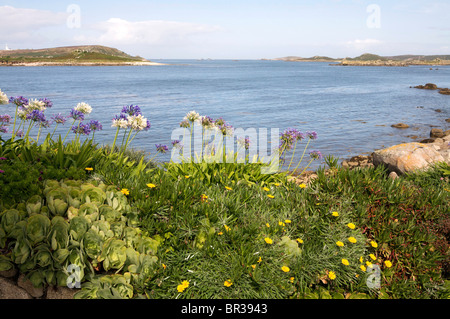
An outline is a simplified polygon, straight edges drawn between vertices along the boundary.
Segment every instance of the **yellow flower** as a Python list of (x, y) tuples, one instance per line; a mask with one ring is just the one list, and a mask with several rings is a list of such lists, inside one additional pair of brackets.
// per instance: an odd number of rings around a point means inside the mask
[(182, 282), (182, 285), (187, 288), (189, 285), (189, 281), (186, 281), (186, 280)]
[(268, 223), (266, 223), (266, 227), (270, 227), (270, 224)]
[(274, 198), (274, 196), (272, 195), (266, 195), (270, 198)]
[(302, 239), (298, 238), (296, 239), (298, 243), (303, 244), (304, 242)]
[(225, 186), (225, 189), (230, 190), (232, 190), (232, 188), (227, 186)]
[(279, 226), (284, 226), (286, 225), (282, 222), (280, 221), (278, 222)]
[(285, 222), (286, 223), (291, 223), (291, 220), (286, 219)]
[(294, 277), (290, 277), (290, 282), (293, 283), (294, 279)]
[(182, 292), (187, 288), (188, 288), (189, 284), (189, 282), (185, 280), (186, 281), (184, 281), (179, 285), (177, 287), (177, 291), (181, 293)]
[(191, 177), (188, 175), (185, 176), (186, 180), (187, 179)]
[(366, 267), (364, 265), (360, 265), (360, 269), (365, 272), (366, 271)]
[(376, 256), (374, 254), (370, 254), (369, 256), (372, 260), (376, 260)]
[(154, 184), (150, 183), (145, 185), (150, 188), (154, 188), (157, 186)]
[(347, 266), (349, 265), (349, 261), (347, 259), (343, 259), (341, 260), (342, 264), (343, 264)]
[(355, 227), (355, 224), (351, 223), (348, 223), (347, 226), (351, 229), (355, 229), (356, 225)]
[(332, 216), (337, 217), (339, 216), (339, 213), (335, 211), (333, 213), (332, 211)]
[(202, 202), (206, 202), (208, 198), (208, 196), (204, 194), (201, 195), (201, 200)]
[(306, 188), (306, 185), (302, 183), (302, 184), (299, 185), (299, 187), (303, 189), (304, 188)]
[(392, 263), (388, 260), (387, 260), (385, 261), (384, 262), (385, 266), (389, 268), (392, 267)]
[(264, 187), (263, 190), (267, 192), (271, 190), (270, 189), (266, 187)]
[(230, 279), (228, 281), (227, 279), (224, 283), (224, 286), (229, 287), (233, 284)]
[(279, 185), (280, 187), (280, 183), (274, 183), (274, 185), (278, 187)]
[(329, 279), (333, 280), (336, 279), (336, 275), (333, 271), (329, 271), (328, 274)]
[(162, 267), (165, 269), (168, 267), (164, 264), (162, 264)]
[(125, 188), (120, 191), (125, 195), (129, 195), (129, 190)]
[(91, 171), (94, 169), (90, 167), (86, 167), (85, 170), (87, 171)]
[(223, 235), (223, 232), (219, 232), (218, 235)]
[(231, 228), (226, 225), (224, 225), (224, 227), (227, 232), (231, 230)]
[(262, 262), (262, 258), (260, 256), (257, 262), (259, 263)]
[(366, 265), (371, 268), (372, 267), (372, 263), (368, 261), (366, 261)]
[(337, 246), (342, 247), (344, 246), (344, 243), (340, 241), (337, 241), (336, 244)]
[(272, 244), (273, 242), (273, 240), (267, 237), (264, 239), (267, 244)]
[(361, 256), (359, 260), (361, 264), (362, 263), (363, 263), (364, 260), (362, 256)]
[(375, 241), (371, 241), (370, 243), (372, 247), (377, 248), (378, 246), (378, 245)]
[(357, 242), (356, 238), (352, 237), (349, 237), (348, 240), (352, 243), (356, 243)]
[(284, 266), (280, 269), (284, 272), (289, 272), (290, 271), (289, 267), (285, 266)]
[(250, 266), (254, 269), (256, 268), (256, 265), (254, 264)]

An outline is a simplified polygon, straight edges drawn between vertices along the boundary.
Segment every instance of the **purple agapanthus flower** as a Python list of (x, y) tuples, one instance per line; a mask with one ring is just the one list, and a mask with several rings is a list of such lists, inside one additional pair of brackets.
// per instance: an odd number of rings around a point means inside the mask
[(190, 122), (186, 119), (180, 122), (180, 127), (185, 128), (189, 128), (190, 126)]
[(147, 120), (147, 123), (145, 129), (144, 127), (144, 131), (148, 131), (151, 127), (151, 124), (149, 120)]
[(306, 131), (306, 136), (311, 139), (317, 139), (317, 133), (314, 131), (308, 131), (307, 133)]
[(89, 126), (91, 131), (95, 131), (102, 130), (102, 125), (99, 121), (95, 120), (91, 120), (89, 123)]
[(126, 114), (132, 116), (142, 115), (140, 107), (137, 105), (128, 105), (130, 106), (125, 106), (123, 107), (121, 112), (122, 114)]
[(91, 131), (89, 124), (85, 124), (81, 123), (78, 125), (76, 125), (72, 127), (72, 132), (76, 134), (87, 135), (89, 135)]
[(73, 118), (75, 120), (82, 120), (80, 121), (84, 120), (84, 113), (82, 113), (82, 112), (75, 109), (73, 109), (70, 111), (70, 115), (69, 117)]
[(0, 133), (8, 133), (8, 128), (5, 126), (0, 126)]
[(15, 135), (20, 138), (24, 136), (24, 134), (23, 130), (17, 130)]
[(26, 119), (29, 120), (36, 122), (38, 122), (42, 123), (46, 121), (46, 119), (44, 114), (45, 113), (39, 110), (33, 110), (33, 111), (26, 115)]
[(41, 98), (38, 100), (44, 102), (45, 106), (45, 108), (51, 108), (53, 106), (53, 102), (49, 100), (46, 98)]
[(170, 149), (165, 145), (159, 144), (155, 144), (157, 152), (161, 153), (165, 153)]
[(309, 152), (311, 158), (315, 160), (320, 160), (324, 157), (323, 156), (320, 151), (316, 150)]
[(9, 102), (10, 103), (15, 104), (17, 106), (22, 106), (28, 104), (28, 99), (22, 96), (18, 96), (14, 97), (10, 97)]
[(7, 114), (3, 115), (0, 115), (0, 122), (6, 123), (6, 124), (10, 122), (11, 120), (11, 116)]
[(50, 118), (56, 123), (59, 124), (64, 124), (66, 121), (67, 120), (65, 116), (64, 116), (60, 113), (57, 114)]
[(237, 143), (241, 146), (245, 148), (245, 149), (249, 149), (250, 147), (250, 138), (248, 137), (244, 137), (246, 138), (242, 138), (238, 139)]
[(182, 149), (183, 147), (183, 145), (180, 140), (173, 140), (172, 142), (172, 146), (177, 149)]

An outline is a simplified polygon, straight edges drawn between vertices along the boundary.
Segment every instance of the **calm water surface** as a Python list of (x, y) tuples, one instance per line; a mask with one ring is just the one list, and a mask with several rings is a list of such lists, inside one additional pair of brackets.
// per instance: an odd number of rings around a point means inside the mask
[[(450, 117), (450, 96), (441, 95), (437, 91), (417, 90), (409, 87), (421, 84), (434, 83), (441, 87), (450, 87), (450, 67), (446, 66), (431, 70), (429, 66), (393, 67), (345, 67), (331, 66), (327, 63), (293, 63), (278, 61), (185, 60), (173, 61), (165, 60), (166, 66), (77, 67), (0, 67), (0, 89), (9, 96), (23, 95), (29, 98), (49, 98), (55, 105), (45, 113), (49, 116), (59, 112), (66, 114), (79, 102), (87, 102), (94, 108), (88, 119), (98, 119), (103, 125), (103, 131), (96, 133), (96, 141), (103, 143), (112, 143), (116, 131), (111, 126), (111, 119), (123, 106), (132, 104), (140, 106), (144, 116), (151, 120), (152, 127), (149, 131), (139, 133), (133, 142), (133, 147), (145, 150), (153, 156), (156, 144), (170, 144), (172, 131), (177, 127), (186, 113), (192, 110), (215, 118), (222, 117), (234, 127), (247, 128), (279, 128), (281, 131), (292, 126), (302, 131), (312, 130), (318, 132), (318, 139), (310, 144), (309, 150), (318, 149), (325, 155), (333, 155), (342, 159), (399, 143), (413, 141), (412, 137), (427, 138), (432, 125), (450, 129), (445, 119)], [(412, 127), (403, 131), (389, 127), (399, 122), (407, 123)], [(0, 114), (8, 113), (13, 115), (14, 107), (1, 105)], [(65, 134), (68, 128), (67, 124), (57, 132)], [(161, 156), (157, 159), (168, 160), (170, 155)]]

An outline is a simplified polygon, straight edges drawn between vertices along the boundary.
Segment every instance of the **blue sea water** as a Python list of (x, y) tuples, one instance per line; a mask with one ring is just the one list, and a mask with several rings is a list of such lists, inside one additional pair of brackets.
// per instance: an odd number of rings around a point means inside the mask
[[(179, 127), (180, 122), (187, 112), (194, 110), (201, 114), (216, 118), (221, 117), (236, 128), (278, 128), (282, 131), (287, 128), (296, 128), (302, 131), (317, 131), (318, 139), (311, 142), (307, 150), (320, 150), (324, 156), (331, 155), (343, 159), (400, 143), (414, 141), (411, 137), (426, 138), (432, 126), (449, 129), (445, 119), (450, 118), (450, 96), (441, 95), (437, 91), (419, 90), (410, 87), (427, 83), (434, 83), (441, 87), (450, 87), (450, 66), (434, 66), (431, 71), (429, 66), (391, 67), (375, 67), (331, 66), (327, 63), (316, 63), (257, 60), (161, 60), (162, 66), (110, 66), (104, 67), (64, 66), (32, 67), (0, 67), (0, 89), (9, 96), (22, 95), (29, 98), (47, 98), (53, 101), (54, 106), (46, 111), (47, 117), (60, 112), (66, 115), (78, 102), (86, 102), (92, 106), (93, 110), (88, 119), (98, 119), (103, 125), (103, 130), (95, 135), (96, 142), (108, 144), (113, 142), (116, 129), (111, 127), (111, 119), (126, 105), (139, 105), (153, 127), (148, 131), (139, 133), (133, 141), (132, 148), (141, 149), (153, 156), (155, 152), (155, 144), (170, 144), (172, 131)], [(14, 106), (0, 106), (0, 114), (14, 114)], [(409, 129), (401, 130), (390, 127), (399, 121), (410, 125)], [(67, 124), (56, 131), (64, 135), (68, 129)], [(169, 160), (170, 155), (158, 155), (159, 160)], [(320, 163), (315, 162), (311, 168), (317, 167)]]

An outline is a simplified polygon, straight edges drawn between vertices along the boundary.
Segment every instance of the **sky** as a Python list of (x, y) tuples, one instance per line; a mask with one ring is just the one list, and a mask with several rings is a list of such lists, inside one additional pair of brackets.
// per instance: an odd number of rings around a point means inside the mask
[(108, 0), (31, 1), (0, 0), (0, 50), (7, 46), (12, 49), (35, 49), (61, 46), (94, 44), (110, 46), (134, 55), (138, 55), (151, 60), (164, 59), (268, 59), (289, 56), (311, 57), (317, 55), (338, 58), (359, 56), (364, 53), (372, 53), (382, 55), (421, 54), (425, 55), (450, 54), (450, 0), (427, 1), (419, 0), (254, 0)]

